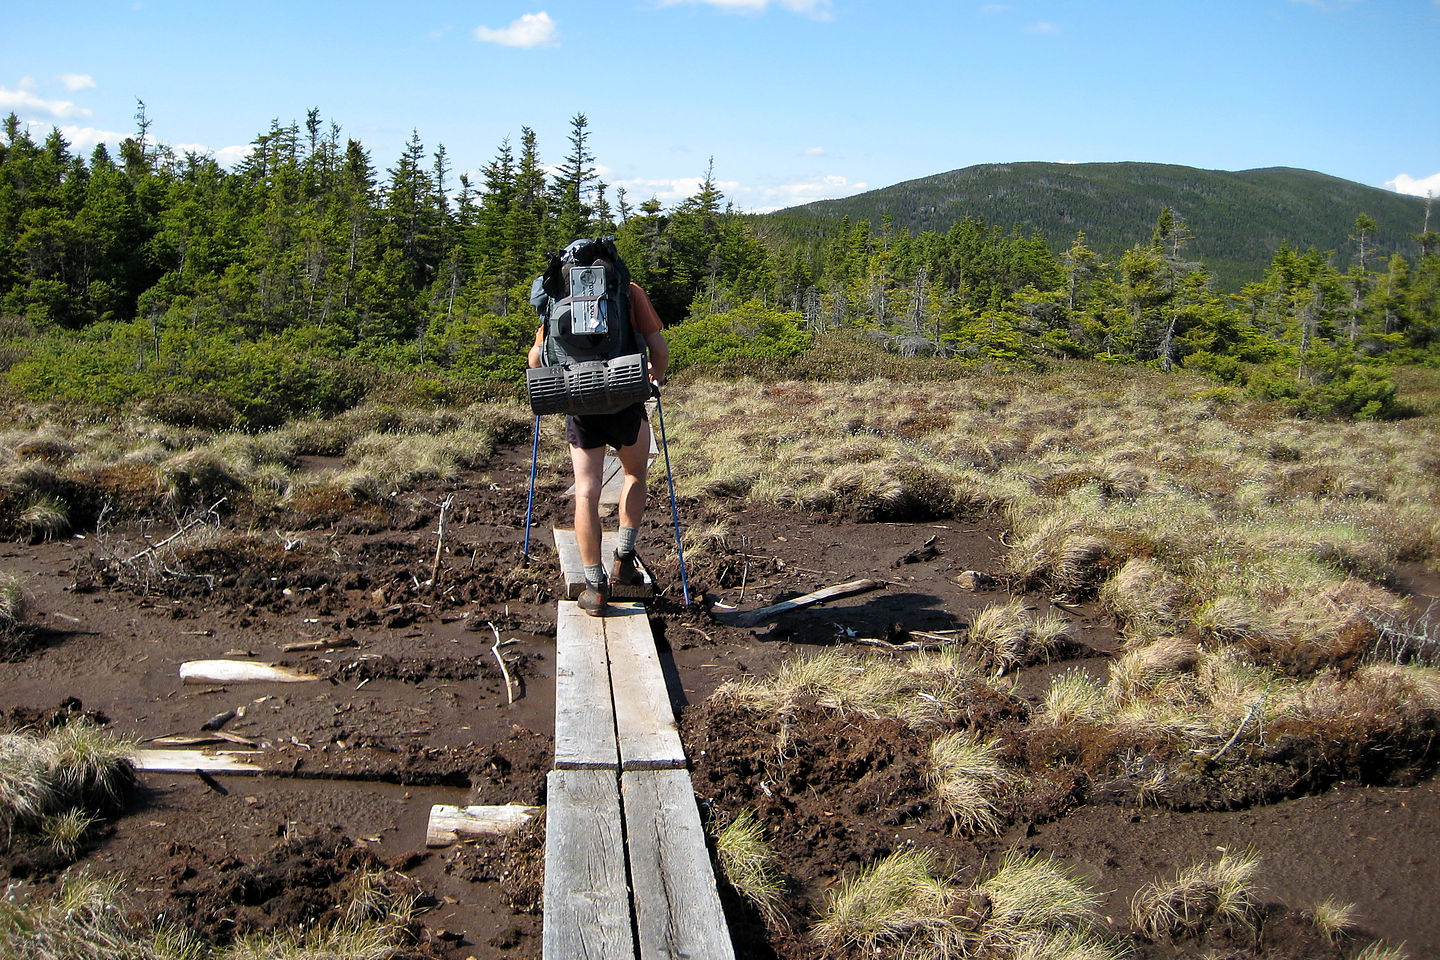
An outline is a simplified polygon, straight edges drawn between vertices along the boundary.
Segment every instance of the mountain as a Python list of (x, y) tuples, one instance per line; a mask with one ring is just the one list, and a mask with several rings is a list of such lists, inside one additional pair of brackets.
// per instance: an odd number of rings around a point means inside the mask
[(1206, 264), (1223, 288), (1233, 289), (1260, 276), (1283, 240), (1300, 249), (1335, 251), (1335, 265), (1347, 269), (1358, 253), (1354, 225), (1357, 215), (1367, 214), (1377, 222), (1371, 268), (1398, 251), (1413, 258), (1419, 250), (1411, 237), (1424, 227), (1424, 200), (1306, 170), (1279, 167), (1230, 172), (1152, 163), (1094, 163), (1072, 164), (1029, 162), (972, 166), (836, 200), (822, 201), (767, 214), (779, 232), (792, 235), (826, 235), (843, 215), (855, 222), (867, 218), (878, 232), (883, 215), (889, 214), (894, 228), (943, 232), (956, 222), (972, 217), (997, 226), (1041, 234), (1057, 254), (1067, 249), (1081, 230), (1091, 248), (1108, 257), (1149, 239), (1161, 209), (1167, 205), (1186, 221), (1193, 237), (1187, 253)]

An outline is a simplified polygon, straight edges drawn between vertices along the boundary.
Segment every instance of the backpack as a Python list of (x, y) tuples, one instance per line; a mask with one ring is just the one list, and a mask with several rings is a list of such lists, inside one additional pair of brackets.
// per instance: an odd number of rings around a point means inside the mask
[(581, 415), (612, 413), (648, 398), (651, 389), (646, 368), (645, 345), (631, 324), (630, 274), (616, 249), (613, 237), (575, 240), (560, 254), (549, 254), (546, 271), (532, 282), (530, 301), (537, 311), (544, 327), (541, 367), (526, 370), (527, 392), (534, 414), (563, 413)]

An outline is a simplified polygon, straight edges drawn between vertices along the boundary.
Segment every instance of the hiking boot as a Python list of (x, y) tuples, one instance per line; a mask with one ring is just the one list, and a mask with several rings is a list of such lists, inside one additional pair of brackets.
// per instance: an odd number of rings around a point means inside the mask
[(645, 578), (637, 564), (637, 557), (635, 553), (622, 554), (618, 552), (614, 552), (610, 581), (611, 585), (636, 586), (641, 586), (645, 584)]
[(580, 609), (592, 617), (603, 616), (605, 608), (608, 602), (609, 589), (606, 583), (595, 584), (587, 583), (577, 602)]

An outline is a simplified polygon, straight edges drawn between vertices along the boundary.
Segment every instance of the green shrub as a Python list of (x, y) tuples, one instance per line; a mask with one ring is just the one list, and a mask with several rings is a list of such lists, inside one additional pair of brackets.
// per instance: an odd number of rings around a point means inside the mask
[(690, 320), (669, 329), (665, 334), (670, 347), (670, 370), (677, 371), (693, 367), (712, 367), (732, 361), (758, 362), (788, 360), (805, 352), (811, 345), (810, 335), (801, 329), (801, 314), (768, 309), (758, 301), (749, 301), (728, 312)]

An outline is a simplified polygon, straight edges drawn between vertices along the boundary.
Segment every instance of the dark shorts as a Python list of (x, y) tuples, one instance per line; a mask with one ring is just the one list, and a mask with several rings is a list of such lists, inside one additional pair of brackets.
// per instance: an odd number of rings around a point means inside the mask
[(584, 449), (592, 449), (609, 445), (617, 450), (636, 444), (641, 423), (648, 420), (644, 403), (636, 403), (615, 413), (594, 415), (566, 415), (566, 439), (570, 445)]

